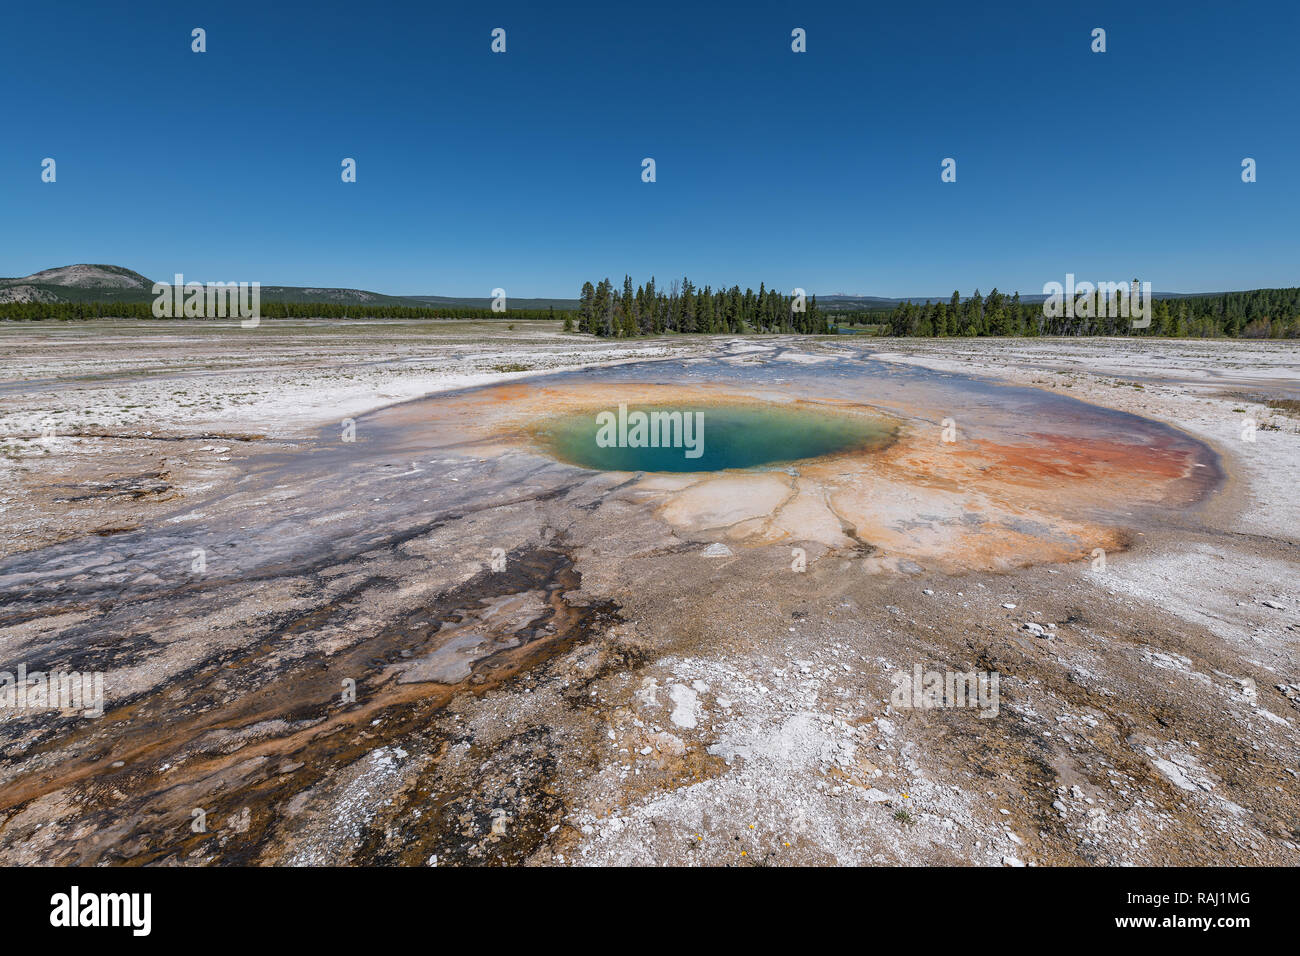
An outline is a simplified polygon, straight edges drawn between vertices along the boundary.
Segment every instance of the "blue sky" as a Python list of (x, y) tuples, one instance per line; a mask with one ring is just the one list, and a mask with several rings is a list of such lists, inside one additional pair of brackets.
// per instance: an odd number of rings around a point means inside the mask
[[(1300, 5), (1288, 2), (1169, 2), (578, 4), (547, 10), (536, 4), (227, 3), (9, 4), (0, 46), (7, 134), (0, 146), (0, 275), (16, 276), (68, 262), (117, 263), (157, 277), (357, 287), (398, 294), (575, 296), (584, 279), (690, 275), (692, 281), (898, 296), (1000, 290), (1034, 292), (1069, 272), (1093, 282), (1146, 278), (1161, 292), (1300, 285)], [(206, 28), (208, 53), (190, 52), (191, 28)], [(492, 28), (507, 29), (507, 53), (490, 53)], [(957, 159), (957, 183), (940, 183), (942, 158)], [(792, 28), (807, 30), (808, 53), (790, 52)], [(340, 182), (342, 158), (357, 159), (358, 182)], [(1107, 29), (1107, 53), (1090, 52), (1092, 28)], [(41, 159), (56, 158), (58, 182), (41, 183)], [(1258, 182), (1241, 182), (1241, 159), (1257, 159)], [(656, 159), (657, 183), (641, 182), (641, 159)]]

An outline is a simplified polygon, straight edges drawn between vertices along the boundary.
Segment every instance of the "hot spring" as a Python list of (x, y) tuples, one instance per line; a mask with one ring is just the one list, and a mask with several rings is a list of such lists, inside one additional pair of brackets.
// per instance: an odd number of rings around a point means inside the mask
[(623, 405), (552, 417), (535, 427), (534, 434), (544, 448), (561, 461), (597, 470), (680, 473), (755, 468), (829, 455), (881, 449), (894, 438), (894, 426), (884, 420), (851, 413), (777, 405)]

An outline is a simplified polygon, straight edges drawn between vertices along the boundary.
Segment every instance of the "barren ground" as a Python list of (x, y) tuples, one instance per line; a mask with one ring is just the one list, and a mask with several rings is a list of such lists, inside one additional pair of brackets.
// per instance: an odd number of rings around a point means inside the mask
[[(0, 325), (0, 670), (77, 669), (104, 672), (105, 713), (0, 712), (0, 863), (1300, 864), (1300, 347), (1290, 342), (716, 338), (599, 342), (524, 323), (266, 323), (260, 330), (182, 324)], [(728, 386), (748, 397), (814, 393), (821, 369), (854, 375), (953, 373), (953, 389), (1000, 381), (1142, 417), (1118, 421), (1115, 435), (1070, 432), (1058, 401), (950, 408), (942, 375), (918, 379), (884, 410), (900, 417), (900, 438), (887, 454), (760, 473), (684, 479), (585, 471), (545, 460), (519, 431), (532, 413), (641, 389), (719, 389), (713, 368), (748, 376)], [(996, 716), (970, 709), (899, 709), (890, 702), (893, 674), (923, 670), (997, 671), (1001, 690)], [(950, 448), (934, 438), (950, 416), (959, 439)]]

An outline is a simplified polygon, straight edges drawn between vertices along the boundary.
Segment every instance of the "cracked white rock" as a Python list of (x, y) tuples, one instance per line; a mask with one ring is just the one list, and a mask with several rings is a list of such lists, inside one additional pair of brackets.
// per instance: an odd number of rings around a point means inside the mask
[(697, 698), (697, 692), (686, 685), (674, 684), (669, 687), (669, 696), (674, 706), (669, 718), (677, 726), (688, 729), (694, 729), (697, 725), (696, 712)]

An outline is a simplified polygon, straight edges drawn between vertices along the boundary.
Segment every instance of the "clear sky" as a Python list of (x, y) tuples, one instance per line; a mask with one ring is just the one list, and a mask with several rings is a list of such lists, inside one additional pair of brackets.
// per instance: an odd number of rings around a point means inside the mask
[[(1158, 291), (1206, 291), (1300, 284), (1300, 3), (1274, 2), (768, 3), (465, 4), (373, 2), (15, 2), (6, 4), (0, 47), (5, 134), (0, 144), (0, 276), (78, 262), (119, 264), (158, 278), (358, 287), (396, 294), (576, 296), (584, 279), (689, 275), (695, 283), (900, 296), (1019, 290), (1030, 294), (1070, 272), (1090, 281), (1150, 280)], [(191, 53), (191, 28), (207, 29), (207, 53)], [(342, 158), (357, 159), (357, 183), (340, 182)], [(506, 29), (507, 53), (490, 52), (492, 28)], [(41, 183), (42, 158), (57, 160), (57, 183)], [(1258, 182), (1241, 182), (1242, 158), (1256, 158)], [(1106, 28), (1107, 53), (1091, 53), (1093, 27)], [(939, 181), (943, 158), (957, 159), (957, 182)], [(807, 53), (791, 52), (792, 28), (807, 30)], [(656, 159), (657, 183), (641, 182), (642, 158)]]

